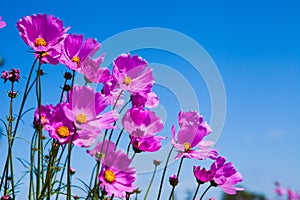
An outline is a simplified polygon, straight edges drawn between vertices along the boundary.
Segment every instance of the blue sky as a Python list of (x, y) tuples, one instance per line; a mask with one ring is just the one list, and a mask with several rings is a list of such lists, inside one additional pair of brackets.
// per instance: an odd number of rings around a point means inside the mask
[[(104, 1), (74, 1), (70, 2), (62, 1), (6, 1), (1, 3), (0, 14), (7, 23), (7, 27), (0, 30), (0, 56), (5, 57), (6, 63), (2, 70), (17, 66), (27, 75), (33, 56), (25, 52), (28, 48), (19, 38), (15, 23), (23, 16), (35, 13), (45, 13), (52, 14), (63, 20), (66, 26), (71, 26), (71, 33), (83, 33), (87, 37), (96, 37), (100, 42), (120, 32), (139, 27), (160, 27), (172, 29), (182, 33), (192, 38), (204, 47), (217, 66), (223, 80), (226, 91), (227, 103), (227, 113), (224, 128), (216, 146), (221, 154), (233, 162), (244, 177), (243, 185), (249, 190), (265, 194), (272, 198), (273, 182), (276, 180), (281, 181), (283, 185), (300, 191), (299, 154), (300, 127), (299, 123), (300, 109), (300, 13), (298, 12), (300, 5), (296, 0), (292, 1), (191, 1), (187, 2), (177, 1)], [(150, 62), (161, 63), (172, 67), (183, 74), (193, 74), (191, 67), (181, 67), (188, 64), (171, 54), (164, 52), (145, 50), (137, 52)], [(210, 103), (209, 94), (201, 76), (190, 76), (190, 82), (197, 94), (203, 115), (209, 120), (210, 116)], [(57, 81), (57, 90), (61, 82), (55, 77), (65, 71), (63, 66), (47, 68), (47, 79)], [(1, 83), (0, 88), (1, 106), (0, 115), (2, 119), (6, 114), (6, 101), (4, 92), (8, 88)], [(56, 93), (45, 93), (44, 99), (56, 102)], [(187, 173), (183, 175), (191, 187), (196, 187), (191, 176)], [(177, 109), (167, 115), (176, 123)], [(167, 100), (161, 99), (166, 108)], [(157, 86), (162, 95), (166, 93)], [(179, 106), (174, 102), (175, 108)], [(25, 83), (24, 78), (20, 83)], [(20, 91), (23, 85), (19, 85)]]

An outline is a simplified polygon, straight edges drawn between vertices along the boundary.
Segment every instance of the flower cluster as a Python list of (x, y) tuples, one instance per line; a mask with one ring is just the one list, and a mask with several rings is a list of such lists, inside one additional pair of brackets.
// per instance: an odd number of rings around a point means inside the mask
[(287, 196), (287, 200), (300, 200), (300, 193), (296, 191), (295, 191), (290, 188), (284, 189), (286, 188), (282, 187), (280, 183), (276, 181), (275, 184), (275, 188), (274, 190), (277, 196), (280, 197), (284, 197), (285, 195)]
[[(11, 119), (7, 127), (7, 132), (9, 148), (4, 174), (1, 178), (0, 189), (4, 188), (4, 196), (15, 198), (14, 180), (9, 187), (8, 179), (13, 179), (8, 174), (13, 174), (12, 155), (11, 149), (13, 145), (20, 119), (24, 114), (23, 110), (25, 102), (32, 87), (36, 86), (37, 105), (33, 119), (33, 126), (36, 133), (32, 136), (31, 153), (31, 160), (29, 165), (30, 183), (29, 198), (48, 199), (54, 194), (66, 193), (68, 199), (80, 197), (72, 194), (71, 176), (76, 172), (71, 166), (71, 153), (74, 145), (80, 148), (85, 148), (87, 153), (95, 159), (95, 168), (92, 173), (95, 181), (91, 180), (86, 192), (86, 199), (100, 199), (117, 197), (129, 199), (132, 194), (138, 194), (142, 192), (134, 184), (137, 174), (131, 163), (137, 153), (154, 152), (161, 150), (162, 142), (168, 138), (159, 134), (164, 128), (163, 120), (152, 110), (160, 104), (157, 94), (153, 91), (154, 79), (152, 68), (148, 66), (148, 62), (137, 55), (124, 53), (114, 59), (111, 72), (107, 67), (100, 67), (106, 54), (95, 56), (102, 45), (95, 39), (89, 38), (84, 39), (84, 35), (67, 33), (71, 27), (64, 27), (63, 21), (51, 15), (39, 14), (24, 17), (17, 22), (17, 27), (22, 40), (32, 49), (35, 59), (32, 70), (38, 62), (36, 78), (30, 83), (30, 73), (25, 89), (21, 107), (14, 127), (12, 113), (13, 102), (11, 100), (10, 113)], [(170, 143), (172, 147), (165, 163), (165, 169), (161, 181), (157, 200), (160, 197), (166, 171), (172, 150), (178, 151), (175, 160), (180, 159), (180, 165), (177, 173), (169, 177), (169, 181), (172, 187), (170, 198), (174, 195), (174, 191), (179, 182), (180, 170), (184, 159), (192, 159), (196, 161), (210, 159), (214, 161), (209, 170), (194, 166), (194, 174), (199, 185), (208, 182), (213, 186), (218, 186), (226, 193), (233, 194), (242, 189), (234, 186), (242, 181), (242, 176), (229, 161), (227, 164), (225, 158), (219, 155), (216, 149), (212, 149), (214, 142), (205, 139), (213, 131), (201, 115), (196, 111), (180, 111), (178, 115), (179, 130), (176, 136), (176, 125), (171, 126)], [(45, 72), (40, 68), (46, 63), (54, 65), (60, 64), (65, 65), (69, 71), (64, 74), (65, 81), (62, 90), (60, 101), (55, 105), (42, 103), (41, 88), (41, 75)], [(18, 82), (20, 78), (20, 69), (11, 69), (11, 71), (3, 71), (1, 77), (5, 81)], [(118, 147), (123, 132), (127, 132), (128, 149), (126, 153)], [(84, 76), (85, 84), (82, 86), (73, 83), (77, 72)], [(58, 184), (55, 179), (62, 168), (67, 170), (67, 178), (64, 178), (64, 169), (61, 174), (61, 180)], [(119, 119), (123, 127), (118, 135), (116, 123)], [(101, 85), (101, 91), (96, 91), (90, 83)], [(61, 167), (61, 160), (66, 150), (67, 152), (65, 164)], [(157, 166), (162, 162), (154, 159), (154, 177)], [(48, 139), (43, 133), (44, 131), (49, 133), (48, 143), (44, 144), (43, 140)], [(115, 143), (111, 140), (113, 135), (119, 136)], [(152, 184), (153, 178), (145, 195), (145, 200)], [(0, 17), (0, 28), (4, 25)], [(130, 98), (126, 100), (126, 92)], [(43, 152), (48, 148), (50, 152)], [(198, 190), (194, 193), (196, 198)], [(51, 148), (46, 145), (51, 143)], [(66, 179), (66, 184), (61, 183)], [(35, 190), (31, 189), (35, 186)]]

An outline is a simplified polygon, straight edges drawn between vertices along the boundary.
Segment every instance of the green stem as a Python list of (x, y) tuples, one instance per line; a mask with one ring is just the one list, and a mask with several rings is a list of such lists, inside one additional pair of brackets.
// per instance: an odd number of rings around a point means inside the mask
[[(184, 157), (182, 157), (180, 161), (180, 162), (177, 174), (177, 179), (179, 179), (180, 172), (182, 167), (182, 162), (183, 164)], [(169, 197), (169, 200), (171, 200), (171, 199), (174, 194), (174, 192), (176, 185), (173, 185), (172, 188), (172, 190)]]
[(200, 196), (200, 200), (202, 200), (204, 196), (207, 192), (212, 186), (211, 184), (203, 193), (201, 197)]
[(193, 199), (192, 197), (193, 200), (197, 198), (196, 197), (200, 187), (200, 185), (199, 183), (194, 194)]
[(116, 150), (121, 137), (124, 130), (124, 127), (123, 127), (119, 134), (118, 138), (117, 139), (115, 147), (115, 152)]
[[(69, 144), (68, 145), (68, 156), (67, 154), (68, 158), (67, 171), (67, 200), (71, 200), (71, 174), (70, 170), (71, 166), (71, 156), (72, 146), (73, 136)], [(74, 134), (76, 134), (75, 132)]]
[[(16, 138), (15, 137), (18, 127), (23, 111), (24, 106), (29, 92), (30, 90), (28, 89), (30, 81), (34, 67), (38, 59), (39, 58), (36, 58), (33, 63), (31, 68), (30, 71), (25, 88), (24, 93), (21, 104), (17, 118), (15, 127), (13, 132), (12, 133), (12, 138)], [(0, 188), (1, 190), (2, 186), (4, 178), (8, 172), (9, 159), (9, 155), (7, 155), (6, 160), (4, 167), (4, 169), (1, 178)], [(10, 145), (12, 148), (14, 140), (12, 140)]]
[(144, 200), (146, 200), (149, 193), (154, 179), (156, 172), (157, 169), (157, 165), (155, 165), (154, 171), (151, 179), (149, 184), (148, 188), (144, 197)]
[(38, 164), (36, 182), (37, 180), (36, 188), (37, 186), (36, 193), (36, 198), (38, 199), (40, 194), (40, 190), (41, 182), (40, 184), (41, 174), (42, 169), (43, 171), (42, 158), (43, 147), (42, 144), (42, 136), (41, 117), (41, 83), (40, 74), (41, 62), (39, 61), (37, 72), (36, 87), (36, 94), (38, 105), (38, 125), (37, 129), (38, 133)]
[(170, 157), (172, 152), (174, 148), (172, 145), (172, 148), (171, 148), (167, 158), (167, 161), (166, 161), (163, 173), (161, 180), (160, 186), (157, 199), (158, 200), (160, 199), (162, 188), (163, 184), (166, 171)]
[(34, 192), (33, 178), (33, 174), (34, 158), (35, 153), (34, 151), (36, 148), (37, 138), (37, 134), (33, 134), (31, 142), (30, 157), (30, 169), (29, 167), (30, 176), (29, 193), (29, 199), (32, 199), (32, 196)]

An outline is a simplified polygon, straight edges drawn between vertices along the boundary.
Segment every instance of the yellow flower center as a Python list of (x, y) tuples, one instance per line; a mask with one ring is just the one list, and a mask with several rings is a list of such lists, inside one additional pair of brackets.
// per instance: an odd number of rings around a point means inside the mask
[(77, 63), (77, 67), (81, 66), (80, 65), (80, 58), (78, 56), (74, 56), (72, 59), (73, 62)]
[(42, 124), (46, 124), (47, 121), (45, 116), (41, 116), (41, 122)]
[(48, 52), (46, 51), (42, 53), (41, 56), (42, 57), (44, 57), (48, 55)]
[(47, 42), (42, 38), (40, 37), (35, 40), (35, 45), (36, 47), (41, 46), (46, 46), (47, 44)]
[(137, 145), (137, 147), (140, 147), (141, 143), (142, 142), (138, 142)]
[(188, 142), (186, 142), (183, 144), (184, 148), (185, 151), (189, 151), (191, 148), (191, 144)]
[(123, 83), (128, 86), (129, 85), (132, 83), (132, 79), (128, 76), (127, 75), (124, 79)]
[(64, 126), (60, 126), (56, 131), (59, 136), (63, 138), (68, 137), (70, 134), (68, 127)]
[(111, 170), (105, 170), (104, 174), (104, 178), (107, 182), (111, 183), (115, 181), (115, 173)]
[(80, 113), (80, 115), (79, 113), (76, 117), (76, 122), (79, 124), (85, 124), (87, 122), (87, 118), (85, 114)]

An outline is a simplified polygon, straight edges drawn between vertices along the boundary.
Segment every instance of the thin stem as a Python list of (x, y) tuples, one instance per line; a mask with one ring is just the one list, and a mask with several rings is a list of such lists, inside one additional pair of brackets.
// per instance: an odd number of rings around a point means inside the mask
[(144, 197), (144, 200), (146, 200), (149, 193), (154, 179), (156, 172), (157, 169), (157, 165), (155, 165), (154, 171), (151, 179), (149, 184), (148, 188)]
[[(36, 182), (37, 180), (36, 188), (37, 186), (36, 192), (36, 196), (37, 200), (39, 198), (40, 190), (40, 185), (41, 185), (40, 181), (41, 175), (41, 171), (43, 171), (42, 154), (43, 150), (42, 141), (42, 136), (41, 117), (41, 82), (40, 75), (41, 62), (39, 61), (37, 72), (36, 85), (36, 94), (38, 105), (38, 125), (37, 129), (38, 133), (38, 164)], [(40, 59), (40, 56), (39, 57)]]
[(207, 192), (212, 186), (211, 184), (203, 193), (201, 197), (200, 196), (200, 200), (202, 200), (204, 196)]
[(67, 172), (67, 200), (71, 200), (71, 176), (70, 172), (71, 164), (71, 156), (72, 144), (72, 140), (68, 145), (68, 157)]
[(116, 150), (121, 137), (124, 130), (124, 127), (123, 127), (119, 134), (119, 135), (116, 142), (115, 149)]
[(162, 176), (159, 190), (157, 200), (161, 199), (160, 198), (163, 184), (166, 171), (170, 157), (172, 152), (174, 148), (172, 145), (172, 148), (171, 148), (169, 153), (167, 159), (164, 169), (163, 174)]
[(37, 134), (33, 134), (31, 142), (30, 155), (30, 166), (29, 170), (30, 174), (30, 178), (29, 193), (29, 199), (31, 199), (34, 192), (33, 178), (33, 174), (34, 158), (35, 154), (34, 151), (36, 148), (37, 138)]
[(199, 183), (194, 194), (193, 199), (192, 197), (193, 200), (197, 198), (196, 197), (200, 187), (200, 185)]
[[(63, 99), (64, 89), (62, 89), (61, 96), (60, 97), (60, 101), (59, 102), (61, 103)], [(63, 87), (66, 85), (67, 81), (67, 79), (65, 79), (64, 86)]]
[[(182, 157), (180, 161), (180, 162), (177, 174), (177, 179), (179, 179), (180, 172), (182, 167), (182, 162), (183, 164), (184, 157)], [(174, 192), (176, 185), (173, 185), (172, 188), (172, 190), (169, 197), (169, 200), (171, 200), (171, 199), (174, 194)]]
[(135, 151), (131, 158), (132, 161), (135, 157), (136, 155), (136, 153)]
[[(33, 70), (36, 63), (38, 59), (39, 58), (36, 58), (33, 63), (31, 67), (30, 71), (25, 88), (24, 93), (21, 104), (17, 118), (15, 127), (13, 132), (12, 133), (12, 138), (15, 138), (16, 133), (17, 133), (18, 126), (22, 115), (23, 110), (28, 94), (30, 90), (28, 90), (29, 85)], [(1, 189), (3, 182), (5, 176), (8, 172), (9, 155), (7, 155), (6, 161), (5, 163), (3, 172), (1, 178), (0, 189)], [(14, 140), (12, 140), (10, 145), (12, 148)]]

